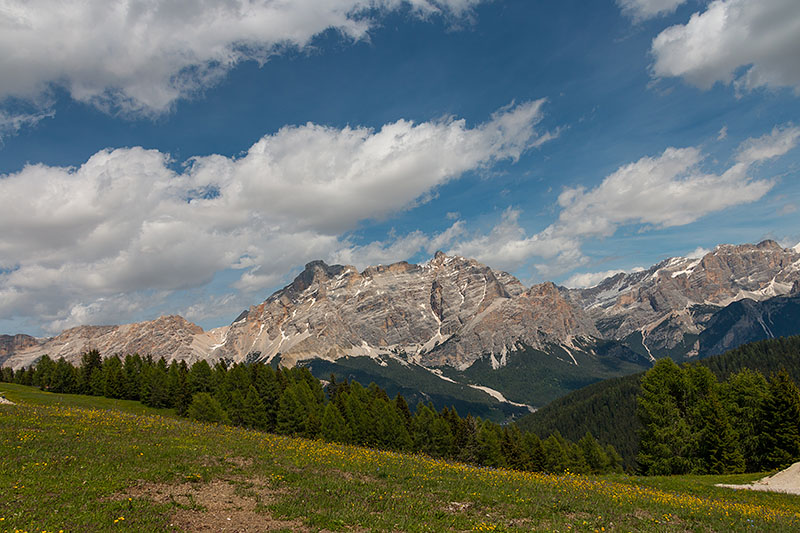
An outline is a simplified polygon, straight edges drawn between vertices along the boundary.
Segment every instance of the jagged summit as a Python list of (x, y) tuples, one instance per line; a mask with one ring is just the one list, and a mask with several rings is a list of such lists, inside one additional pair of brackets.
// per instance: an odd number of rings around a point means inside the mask
[(621, 273), (607, 278), (592, 288), (567, 290), (567, 298), (587, 311), (605, 337), (616, 339), (627, 339), (634, 335), (641, 336), (641, 345), (649, 351), (668, 352), (683, 344), (689, 336), (699, 334), (705, 323), (715, 311), (735, 301), (747, 298), (758, 301), (777, 296), (790, 294), (800, 278), (800, 252), (793, 248), (785, 249), (773, 240), (765, 240), (757, 244), (723, 244), (699, 258), (674, 257), (665, 260), (647, 270), (628, 274)]
[(566, 289), (547, 282), (527, 288), (512, 275), (467, 258), (436, 252), (430, 260), (420, 265), (403, 261), (359, 270), (351, 265), (330, 265), (320, 260), (309, 262), (291, 283), (240, 314), (231, 325), (207, 331), (174, 314), (147, 322), (117, 326), (81, 326), (49, 339), (3, 340), (1, 357), (16, 367), (28, 364), (44, 353), (76, 360), (85, 349), (96, 348), (105, 354), (139, 352), (172, 359), (274, 360), (279, 354), (282, 365), (315, 358), (331, 360), (352, 356), (387, 357), (428, 366), (450, 365), (462, 370), (482, 357), (490, 357), (494, 366), (502, 366), (509, 355), (523, 346), (551, 352), (556, 348), (568, 351), (578, 344), (591, 351), (592, 339), (614, 339), (635, 345), (652, 356), (680, 349), (686, 351), (712, 315), (723, 306), (744, 298), (759, 300), (800, 292), (800, 252), (795, 248), (786, 249), (770, 239), (757, 244), (721, 245), (699, 258), (673, 257), (644, 271), (614, 275), (587, 289)]

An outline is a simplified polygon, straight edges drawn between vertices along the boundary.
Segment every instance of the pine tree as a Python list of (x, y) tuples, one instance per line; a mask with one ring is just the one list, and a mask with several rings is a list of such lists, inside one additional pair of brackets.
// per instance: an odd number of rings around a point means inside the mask
[(92, 350), (83, 354), (81, 360), (81, 365), (78, 372), (78, 383), (79, 389), (82, 394), (93, 394), (93, 390), (99, 389), (98, 395), (102, 395), (102, 381), (99, 386), (93, 386), (93, 374), (101, 369), (102, 363), (100, 353), (96, 350)]
[(142, 358), (137, 354), (130, 354), (125, 357), (123, 365), (124, 381), (125, 387), (124, 398), (131, 400), (139, 400), (140, 396), (142, 367)]
[(405, 399), (402, 395), (398, 394), (395, 398), (394, 402), (395, 406), (401, 417), (406, 427), (407, 431), (410, 431), (412, 418), (412, 415), (408, 405)]
[(267, 426), (267, 415), (264, 405), (259, 396), (255, 387), (251, 385), (245, 398), (244, 408), (248, 418), (248, 425), (253, 428), (258, 429), (265, 429)]
[(606, 456), (608, 459), (608, 463), (607, 472), (616, 473), (621, 473), (623, 470), (623, 459), (612, 444), (608, 444), (605, 449)]
[(187, 376), (187, 381), (189, 392), (193, 395), (199, 392), (213, 393), (212, 380), (212, 372), (211, 368), (206, 360), (199, 360), (192, 365)]
[(501, 451), (506, 465), (510, 468), (518, 470), (524, 470), (530, 464), (531, 460), (526, 447), (523, 442), (522, 434), (516, 425), (503, 427), (501, 442)]
[(738, 473), (744, 472), (745, 460), (738, 446), (738, 440), (736, 434), (730, 424), (727, 414), (715, 393), (700, 401), (698, 412), (700, 423), (700, 428), (697, 434), (697, 473), (709, 474)]
[(246, 411), (244, 398), (239, 390), (233, 390), (230, 394), (230, 401), (225, 407), (226, 412), (227, 412), (232, 424), (238, 426), (249, 426), (249, 417)]
[(546, 455), (540, 438), (533, 432), (524, 433), (523, 442), (526, 448), (528, 454), (529, 460), (526, 470), (537, 472), (543, 472), (546, 468)]
[(215, 399), (208, 393), (198, 393), (193, 396), (192, 401), (187, 411), (188, 418), (202, 422), (225, 423), (229, 423), (230, 421), (225, 411), (216, 399)]
[(62, 357), (55, 364), (51, 380), (50, 391), (57, 393), (73, 393), (77, 391), (77, 375), (75, 367)]
[(545, 471), (551, 473), (563, 473), (569, 466), (567, 452), (564, 448), (563, 444), (563, 440), (557, 431), (542, 442), (543, 447), (545, 454)]
[(329, 402), (325, 407), (323, 414), (321, 425), (321, 435), (327, 442), (350, 443), (352, 438), (352, 433), (335, 402)]
[(761, 461), (761, 467), (765, 469), (783, 468), (800, 459), (800, 392), (785, 370), (782, 370), (770, 378), (768, 392), (760, 412), (759, 454)]
[(476, 435), (477, 453), (477, 463), (483, 465), (493, 467), (505, 467), (506, 463), (502, 453), (501, 442), (501, 434), (499, 426), (487, 421), (483, 421)]
[(589, 473), (596, 474), (606, 472), (609, 467), (609, 458), (603, 449), (591, 433), (587, 431), (583, 438), (578, 443), (588, 466)]
[(122, 363), (117, 355), (106, 358), (103, 362), (103, 380), (104, 382), (103, 395), (108, 398), (122, 398), (125, 392), (124, 375)]
[(33, 384), (43, 390), (49, 390), (51, 380), (55, 365), (54, 361), (45, 353), (37, 362), (33, 376)]
[(720, 396), (738, 440), (740, 450), (745, 458), (747, 471), (757, 471), (759, 467), (758, 451), (759, 411), (766, 397), (768, 389), (767, 381), (762, 374), (748, 369), (745, 369), (733, 375), (721, 387)]
[(264, 365), (260, 365), (260, 369), (254, 377), (254, 385), (265, 409), (266, 423), (265, 429), (272, 431), (275, 430), (278, 405), (281, 393), (275, 371), (270, 366)]
[(682, 370), (670, 358), (662, 358), (651, 368), (641, 380), (641, 391), (637, 399), (637, 416), (641, 422), (640, 439), (640, 450), (637, 459), (642, 473), (649, 475), (663, 475), (687, 473), (691, 468), (691, 464), (689, 448), (691, 444), (691, 432), (686, 419), (687, 388)]

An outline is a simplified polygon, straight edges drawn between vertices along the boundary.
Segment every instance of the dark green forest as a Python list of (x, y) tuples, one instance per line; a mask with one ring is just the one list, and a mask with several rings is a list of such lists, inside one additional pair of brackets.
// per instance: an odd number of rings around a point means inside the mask
[(200, 421), (240, 426), (284, 434), (397, 451), (422, 453), (435, 457), (493, 467), (504, 467), (527, 471), (593, 473), (622, 471), (622, 459), (613, 447), (600, 445), (589, 432), (570, 442), (555, 431), (543, 439), (533, 432), (523, 433), (514, 425), (504, 426), (468, 415), (462, 418), (452, 406), (437, 411), (433, 404), (419, 403), (412, 412), (401, 394), (391, 399), (384, 390), (374, 384), (364, 387), (356, 381), (338, 381), (332, 376), (329, 382), (320, 382), (306, 367), (276, 368), (260, 363), (229, 365), (221, 361), (213, 366), (202, 359), (189, 367), (185, 362), (167, 362), (137, 355), (102, 357), (96, 350), (82, 355), (81, 364), (76, 367), (62, 358), (56, 361), (45, 355), (32, 367), (15, 372), (5, 367), (0, 372), (3, 381), (35, 386), (54, 393), (83, 394), (141, 401), (150, 407), (173, 408), (179, 415)]
[[(637, 397), (642, 393), (642, 380), (646, 374), (640, 373), (594, 384), (564, 396), (536, 412), (521, 419), (517, 423), (522, 431), (532, 431), (540, 435), (558, 431), (567, 438), (574, 438), (590, 431), (600, 443), (612, 445), (622, 456), (627, 469), (636, 469), (639, 452), (639, 437), (643, 428), (637, 413)], [(792, 383), (800, 382), (800, 336), (759, 341), (748, 344), (722, 354), (686, 364), (684, 368), (701, 367), (708, 370), (715, 381), (728, 382), (717, 384), (723, 389), (741, 385), (751, 374), (738, 375), (747, 370), (760, 374), (759, 383), (768, 383), (765, 376), (777, 376), (783, 369)], [(746, 461), (745, 468), (749, 470), (758, 469), (751, 447), (743, 450)], [(764, 400), (760, 393), (753, 400), (750, 410), (755, 410), (758, 402)], [(736, 417), (736, 405), (729, 403), (724, 407)], [(690, 471), (699, 471), (705, 468), (693, 463), (688, 467)], [(738, 432), (744, 431), (734, 417), (733, 429)], [(770, 462), (761, 463), (765, 469)], [(722, 400), (734, 402), (731, 397)]]

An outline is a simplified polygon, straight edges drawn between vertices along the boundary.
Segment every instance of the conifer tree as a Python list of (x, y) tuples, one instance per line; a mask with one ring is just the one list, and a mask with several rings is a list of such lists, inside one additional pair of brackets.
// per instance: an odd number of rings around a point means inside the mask
[(606, 457), (608, 458), (608, 464), (606, 472), (619, 473), (623, 471), (623, 459), (612, 444), (608, 444), (605, 448)]
[(598, 474), (607, 471), (609, 464), (609, 459), (603, 449), (591, 433), (587, 431), (583, 438), (578, 443), (586, 462), (588, 466), (589, 473)]
[(158, 362), (153, 366), (149, 376), (150, 382), (150, 388), (147, 405), (158, 408), (171, 407), (171, 399), (169, 393), (168, 370), (164, 359), (160, 358)]
[(529, 459), (529, 463), (525, 469), (528, 470), (538, 472), (542, 472), (546, 470), (546, 455), (540, 438), (533, 432), (524, 433), (523, 440)]
[(682, 370), (670, 358), (662, 358), (651, 368), (641, 380), (641, 392), (637, 398), (637, 415), (641, 423), (640, 438), (640, 450), (637, 459), (641, 471), (647, 475), (664, 475), (686, 473), (691, 469), (691, 462), (689, 458), (689, 448), (691, 444), (691, 432), (686, 419), (687, 388)]
[(250, 425), (249, 415), (246, 411), (244, 398), (238, 389), (232, 391), (229, 395), (230, 399), (227, 405), (224, 407), (233, 425), (246, 427)]
[(48, 390), (50, 387), (50, 383), (55, 365), (54, 361), (45, 353), (36, 364), (32, 379), (33, 385), (40, 387), (43, 390)]
[(402, 395), (398, 394), (395, 398), (394, 402), (396, 408), (400, 414), (403, 421), (406, 427), (407, 431), (410, 431), (411, 425), (412, 415), (409, 407), (405, 399)]
[(335, 402), (329, 402), (325, 407), (323, 414), (321, 425), (321, 435), (325, 440), (330, 442), (347, 443), (352, 442), (352, 434), (345, 420)]
[(244, 407), (248, 417), (248, 425), (253, 428), (258, 429), (265, 429), (267, 426), (267, 414), (263, 403), (255, 387), (251, 385), (245, 398)]
[(760, 372), (745, 369), (729, 377), (731, 378), (721, 385), (720, 396), (731, 423), (732, 428), (736, 432), (740, 450), (746, 461), (746, 471), (757, 471), (759, 467), (758, 452), (759, 411), (766, 396), (768, 388), (767, 381)]
[(216, 399), (208, 393), (198, 393), (193, 396), (192, 401), (187, 411), (188, 418), (202, 422), (225, 423), (231, 423), (225, 411)]
[(521, 433), (516, 425), (503, 427), (501, 442), (501, 452), (503, 456), (505, 464), (510, 468), (518, 470), (526, 470), (531, 461), (530, 457), (524, 444)]
[(785, 370), (782, 370), (770, 378), (768, 392), (760, 412), (759, 454), (761, 461), (761, 467), (765, 469), (783, 468), (800, 459), (800, 392)]
[(104, 380), (103, 396), (110, 398), (120, 398), (124, 397), (125, 392), (124, 375), (122, 363), (117, 355), (106, 358), (103, 362), (103, 382)]
[(52, 376), (50, 391), (57, 393), (73, 393), (77, 391), (77, 383), (76, 370), (74, 366), (68, 362), (62, 356), (55, 364)]
[(141, 357), (137, 354), (130, 354), (125, 357), (123, 365), (124, 381), (125, 386), (124, 397), (130, 400), (139, 400), (140, 396), (142, 367), (142, 362)]
[(494, 467), (505, 467), (506, 463), (502, 453), (501, 442), (501, 436), (499, 427), (487, 421), (483, 421), (476, 435), (477, 453), (477, 460), (478, 464)]
[[(96, 350), (91, 350), (82, 355), (81, 361), (81, 365), (78, 372), (78, 386), (82, 394), (93, 394), (93, 390), (99, 390), (97, 395), (102, 395), (102, 376), (98, 376), (99, 380), (94, 376), (95, 372), (100, 370), (102, 365), (100, 353)], [(96, 380), (101, 383), (96, 386), (92, 386)]]
[(563, 473), (568, 467), (568, 462), (567, 451), (564, 449), (563, 440), (557, 432), (547, 437), (542, 443), (545, 454), (545, 471), (551, 473)]
[(14, 383), (14, 370), (10, 367), (4, 367), (0, 369), (0, 381), (10, 383)]
[(729, 421), (727, 413), (718, 398), (716, 392), (701, 400), (698, 412), (700, 426), (697, 435), (697, 448), (696, 453), (697, 463), (696, 472), (706, 474), (739, 473), (744, 472), (745, 460), (738, 446), (736, 435)]
[(213, 385), (212, 371), (208, 362), (201, 359), (192, 365), (187, 376), (187, 382), (190, 394), (194, 395), (199, 392), (205, 392), (209, 393), (213, 392)]
[(468, 413), (464, 420), (463, 427), (466, 433), (465, 443), (461, 448), (457, 450), (456, 459), (469, 463), (478, 463), (479, 457), (479, 447), (477, 439), (477, 435), (481, 424), (480, 419), (475, 419)]

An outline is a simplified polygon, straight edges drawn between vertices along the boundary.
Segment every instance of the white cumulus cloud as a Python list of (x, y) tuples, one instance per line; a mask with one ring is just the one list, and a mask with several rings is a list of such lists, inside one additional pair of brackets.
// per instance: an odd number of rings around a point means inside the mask
[[(753, 178), (749, 175), (754, 164), (783, 155), (795, 147), (800, 139), (798, 128), (784, 125), (763, 136), (746, 140), (737, 148), (735, 160), (725, 171), (718, 173), (704, 172), (702, 165), (705, 155), (696, 147), (679, 148), (669, 147), (655, 157), (647, 156), (619, 168), (593, 188), (579, 187), (565, 188), (558, 198), (558, 220), (540, 232), (529, 234), (519, 223), (519, 209), (508, 209), (497, 224), (487, 233), (472, 236), (454, 244), (450, 252), (475, 258), (504, 269), (513, 270), (531, 262), (542, 277), (564, 274), (588, 262), (581, 250), (582, 244), (590, 239), (602, 239), (612, 236), (623, 225), (642, 225), (645, 229), (675, 227), (692, 223), (708, 214), (761, 199), (774, 185), (774, 180)], [(567, 280), (571, 284), (587, 283), (595, 278), (581, 274)], [(703, 253), (702, 248), (692, 254)]]
[(332, 29), (351, 41), (364, 39), (380, 13), (405, 8), (423, 18), (438, 14), (451, 18), (468, 16), (479, 0), (259, 0), (198, 1), (194, 2), (167, 0), (5, 0), (0, 5), (0, 99), (11, 97), (37, 101), (55, 85), (62, 87), (76, 100), (89, 103), (107, 111), (152, 115), (168, 111), (175, 101), (216, 83), (234, 66), (244, 61), (264, 62), (287, 48), (304, 49), (322, 32)]
[(686, 0), (617, 0), (618, 5), (624, 14), (637, 22), (673, 13), (678, 7), (686, 2)]
[(691, 84), (706, 90), (718, 82), (725, 84), (734, 83), (738, 90), (750, 90), (761, 87), (771, 88), (790, 87), (800, 94), (800, 3), (795, 0), (715, 0), (702, 12), (695, 13), (685, 25), (676, 25), (664, 30), (652, 42), (652, 53), (654, 57), (653, 74), (658, 77), (681, 77)]
[(615, 269), (597, 272), (577, 273), (571, 276), (564, 281), (562, 285), (569, 288), (581, 288), (592, 287), (609, 277), (622, 273), (639, 272), (645, 269), (642, 267), (635, 267), (628, 270)]
[(257, 141), (244, 155), (232, 158), (215, 155), (192, 158), (182, 171), (175, 171), (168, 154), (136, 147), (100, 151), (76, 168), (29, 165), (18, 172), (0, 177), (0, 317), (47, 316), (57, 329), (93, 316), (124, 319), (106, 312), (110, 299), (152, 291), (172, 291), (206, 286), (220, 270), (234, 269), (242, 272), (234, 287), (248, 294), (275, 285), (292, 269), (310, 259), (337, 257), (353, 260), (397, 256), (433, 246), (445, 246), (460, 234), (463, 223), (457, 220), (442, 234), (429, 238), (415, 233), (397, 242), (355, 247), (341, 235), (356, 228), (362, 220), (383, 218), (426, 201), (437, 187), (468, 172), (487, 168), (502, 160), (513, 160), (549, 135), (535, 130), (542, 116), (542, 100), (503, 108), (484, 123), (469, 128), (464, 121), (450, 118), (420, 123), (400, 120), (376, 130), (365, 128), (333, 128), (310, 124), (286, 127)]

